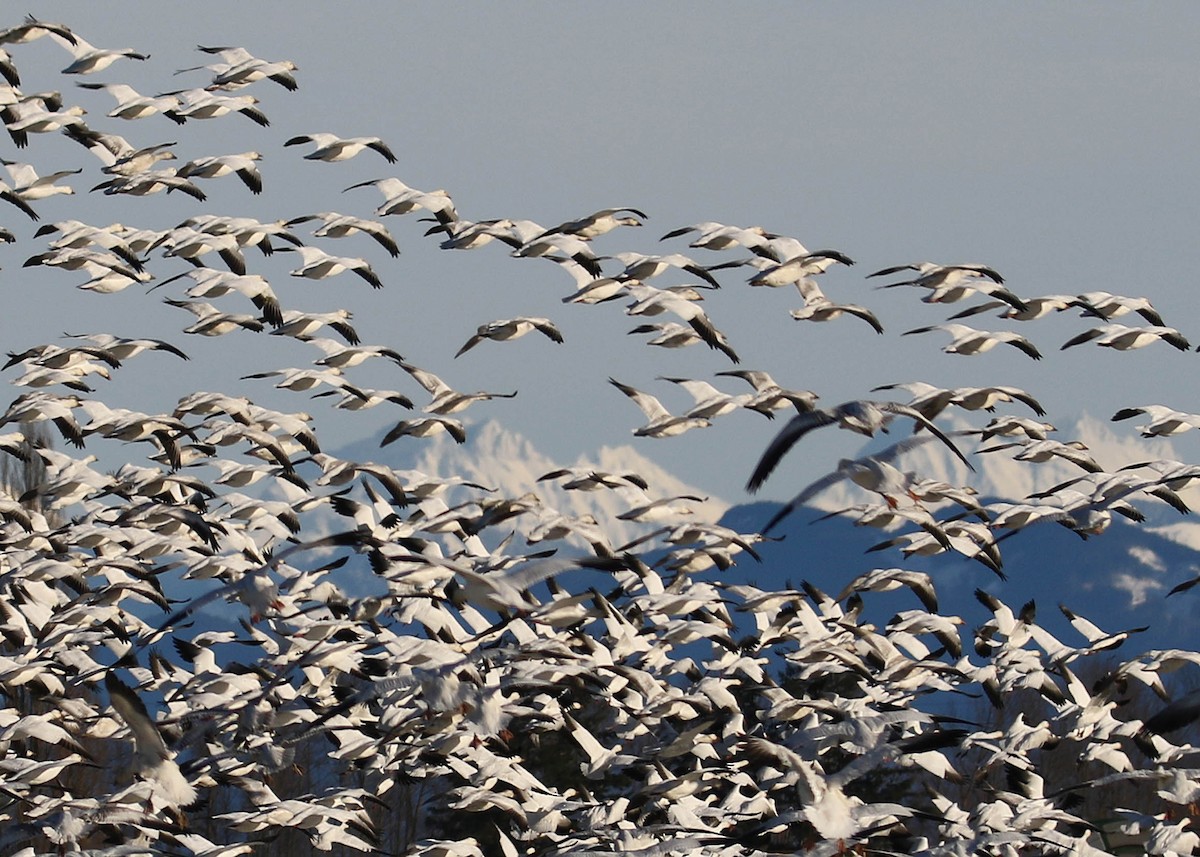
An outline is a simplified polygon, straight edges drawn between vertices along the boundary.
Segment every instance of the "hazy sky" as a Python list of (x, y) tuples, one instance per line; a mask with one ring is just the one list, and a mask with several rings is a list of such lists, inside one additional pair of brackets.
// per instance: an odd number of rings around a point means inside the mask
[[(257, 56), (298, 62), (299, 92), (256, 83), (270, 129), (233, 116), (178, 128), (159, 116), (129, 124), (103, 118), (111, 102), (57, 74), (66, 54), (47, 41), (12, 47), (28, 91), (56, 87), (89, 109), (88, 122), (142, 144), (178, 139), (181, 158), (259, 149), (267, 192), (255, 200), (233, 179), (204, 184), (211, 200), (60, 197), (39, 204), (44, 219), (164, 223), (204, 211), (274, 219), (333, 209), (367, 216), (382, 199), (372, 188), (339, 193), (359, 181), (395, 175), (416, 188), (449, 190), (463, 218), (530, 218), (548, 226), (607, 206), (634, 206), (651, 216), (644, 229), (620, 231), (596, 240), (597, 253), (690, 251), (701, 264), (735, 258), (656, 240), (670, 229), (707, 219), (754, 226), (797, 237), (811, 249), (838, 248), (860, 263), (825, 275), (826, 294), (875, 309), (887, 331), (878, 337), (855, 318), (819, 325), (791, 321), (796, 292), (748, 289), (749, 268), (718, 272), (724, 287), (704, 304), (750, 368), (768, 368), (785, 385), (813, 389), (829, 404), (864, 396), (877, 384), (922, 379), (943, 385), (1001, 383), (1025, 387), (1061, 421), (1085, 409), (1105, 419), (1119, 406), (1156, 403), (1196, 412), (1198, 357), (1160, 345), (1121, 355), (1089, 345), (1059, 354), (1060, 344), (1092, 323), (1069, 315), (1020, 327), (1047, 355), (1039, 364), (1007, 347), (975, 358), (942, 355), (943, 336), (898, 336), (967, 306), (930, 307), (911, 289), (877, 291), (864, 275), (883, 266), (923, 260), (988, 263), (1022, 296), (1102, 290), (1150, 297), (1169, 323), (1199, 344), (1196, 221), (1200, 7), (1189, 3), (1064, 5), (795, 3), (399, 4), (209, 3), (38, 3), (30, 13), (66, 23), (100, 47), (131, 47), (152, 54), (148, 62), (121, 61), (91, 80), (130, 83), (145, 93), (206, 83), (204, 73), (171, 74), (209, 60), (194, 45), (242, 45)], [(286, 305), (353, 308), (363, 341), (389, 345), (457, 387), (520, 391), (519, 397), (467, 412), (474, 419), (495, 417), (565, 462), (602, 444), (629, 443), (643, 415), (606, 381), (610, 375), (657, 394), (672, 410), (688, 401), (656, 375), (710, 377), (729, 363), (699, 347), (665, 354), (624, 333), (636, 324), (615, 305), (566, 307), (558, 300), (574, 286), (554, 264), (510, 259), (500, 246), (447, 254), (412, 216), (388, 220), (404, 254), (393, 262), (368, 241), (337, 242), (331, 251), (371, 258), (386, 286), (377, 294), (354, 276), (308, 285), (285, 277), (290, 258), (251, 261), (251, 270), (270, 276)], [(19, 267), (37, 247), (15, 209), (4, 217), (23, 241), (0, 251), (10, 302), (1, 322), (8, 347), (25, 347), (80, 328), (159, 335), (188, 323), (178, 310), (150, 305), (142, 295), (75, 294), (71, 273)], [(749, 470), (777, 427), (741, 412), (671, 442), (636, 439), (638, 449), (708, 491), (737, 502)], [(176, 334), (172, 340), (227, 370), (133, 365), (100, 394), (148, 410), (169, 408), (184, 386), (230, 385), (228, 376), (281, 367), (279, 348), (266, 352), (252, 335), (200, 343)], [(319, 131), (383, 137), (400, 158), (394, 166), (370, 152), (343, 164), (311, 163), (281, 144), (291, 135)], [(560, 347), (536, 337), (452, 356), (479, 323), (522, 314), (552, 316), (568, 340)], [(788, 462), (764, 493), (781, 498), (858, 447), (858, 439), (830, 431)], [(98, 162), (75, 144), (58, 139), (34, 146), (40, 171), (83, 166), (79, 192), (102, 180)], [(281, 402), (320, 414), (331, 432), (385, 431), (402, 414), (376, 409), (369, 419), (331, 420), (323, 406), (295, 397)], [(376, 384), (417, 392), (410, 380), (381, 366), (370, 376)], [(978, 327), (1014, 327), (986, 314), (971, 320)], [(3, 142), (3, 157), (23, 157)]]

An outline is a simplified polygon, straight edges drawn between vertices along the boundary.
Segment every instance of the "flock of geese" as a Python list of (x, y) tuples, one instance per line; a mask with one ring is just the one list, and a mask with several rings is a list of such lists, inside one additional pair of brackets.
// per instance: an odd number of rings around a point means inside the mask
[[(761, 228), (700, 222), (665, 232), (660, 254), (617, 249), (650, 216), (634, 207), (606, 207), (548, 228), (526, 219), (466, 220), (446, 190), (417, 190), (393, 176), (350, 185), (355, 214), (282, 212), (275, 222), (208, 212), (206, 185), (235, 176), (252, 196), (270, 191), (258, 165), (294, 159), (295, 169), (340, 170), (348, 159), (398, 161), (383, 139), (311, 132), (234, 154), (184, 154), (187, 144), (151, 142), (208, 119), (267, 135), (271, 112), (302, 96), (296, 62), (260, 59), (239, 46), (199, 47), (209, 62), (183, 71), (203, 84), (147, 96), (120, 82), (74, 84), (74, 76), (118, 72), (147, 53), (94, 47), (67, 25), (28, 19), (0, 32), (0, 114), (12, 143), (0, 192), (15, 222), (1, 236), (24, 249), (56, 302), (79, 288), (102, 296), (132, 289), (180, 310), (178, 331), (149, 330), (131, 315), (120, 332), (79, 331), (36, 345), (14, 329), (4, 373), (15, 394), (0, 415), (0, 454), (23, 476), (0, 491), (0, 853), (234, 857), (271, 846), (402, 855), (801, 854), (1115, 854), (1117, 834), (1152, 854), (1194, 854), (1200, 776), (1185, 728), (1200, 716), (1197, 694), (1173, 695), (1163, 677), (1200, 657), (1187, 649), (1116, 654), (1139, 629), (1101, 629), (1064, 606), (1069, 636), (1042, 627), (1033, 602), (1015, 611), (982, 587), (1004, 571), (1002, 541), (1035, 524), (1064, 526), (1086, 538), (1156, 502), (1189, 513), (1182, 491), (1200, 471), (1179, 461), (1096, 462), (1082, 442), (1057, 438), (1035, 394), (1010, 386), (941, 388), (922, 381), (891, 383), (835, 406), (738, 363), (737, 340), (708, 313), (715, 291), (798, 289), (797, 321), (847, 324), (847, 335), (885, 333), (876, 312), (836, 295), (852, 257)], [(706, 517), (704, 498), (666, 494), (643, 475), (581, 466), (548, 471), (516, 497), (450, 473), (426, 473), (332, 455), (312, 413), (266, 406), (279, 400), (394, 413), (378, 444), (419, 444), (441, 433), (467, 441), (466, 409), (502, 411), (516, 391), (463, 391), (403, 356), (401, 343), (364, 344), (351, 314), (391, 280), (406, 240), (492, 254), (559, 266), (564, 288), (544, 315), (468, 321), (456, 357), (518, 346), (549, 360), (571, 346), (560, 313), (627, 313), (648, 347), (709, 349), (724, 368), (707, 378), (664, 375), (651, 393), (615, 377), (595, 395), (627, 396), (635, 436), (670, 438), (744, 409), (780, 423), (746, 485), (754, 492), (811, 432), (826, 427), (897, 438), (885, 451), (839, 463), (753, 532), (737, 532)], [(988, 311), (1020, 325), (1057, 313), (1080, 314), (1088, 328), (1060, 346), (1191, 347), (1146, 300), (1098, 292), (1025, 298), (989, 265), (921, 262), (874, 271), (885, 289), (915, 289), (927, 305), (982, 300), (946, 321), (906, 332), (949, 334), (948, 354), (978, 355), (1004, 343), (1037, 360), (1043, 352), (1023, 333), (974, 329), (960, 319)], [(750, 584), (763, 542), (814, 495), (843, 480), (861, 488), (865, 502), (837, 513), (886, 530), (892, 565), (868, 567), (833, 596), (809, 582)], [(250, 340), (256, 398), (189, 389), (157, 413), (108, 406), (99, 395), (131, 361), (152, 361), (163, 374), (187, 361), (191, 336)], [(985, 454), (1076, 473), (1031, 497), (998, 500), (904, 469), (903, 455), (933, 442), (970, 468)], [(67, 218), (26, 226), (69, 207), (70, 180), (109, 195), (173, 194), (193, 212), (178, 224), (91, 224)], [(983, 565), (975, 620), (939, 613), (936, 578), (939, 554), (962, 555)], [(609, 521), (555, 510), (551, 488), (613, 496), (644, 535), (617, 541)], [(1143, 436), (1169, 436), (1200, 427), (1200, 416), (1152, 403), (1122, 409), (1113, 420), (1144, 418)], [(279, 251), (296, 278), (331, 279), (324, 307), (296, 307), (287, 277), (268, 280), (262, 259)], [(24, 81), (21, 53), (40, 40), (65, 50), (61, 81)], [(82, 147), (70, 169), (38, 160), (41, 135), (62, 135)], [(359, 379), (363, 363), (394, 373), (396, 389), (375, 389)], [(988, 723), (949, 715), (956, 699), (998, 711)], [(320, 760), (320, 774), (284, 789), (300, 758)], [(1144, 716), (1125, 704), (1140, 688), (1162, 697)], [(950, 430), (935, 421), (953, 409), (981, 425)], [(299, 350), (311, 360), (279, 369), (269, 356)], [(1076, 748), (1067, 769), (1047, 762), (1058, 745)], [(368, 187), (384, 197), (374, 211), (361, 211)], [(670, 393), (692, 401), (672, 411), (658, 397)], [(379, 257), (334, 255), (343, 246)]]

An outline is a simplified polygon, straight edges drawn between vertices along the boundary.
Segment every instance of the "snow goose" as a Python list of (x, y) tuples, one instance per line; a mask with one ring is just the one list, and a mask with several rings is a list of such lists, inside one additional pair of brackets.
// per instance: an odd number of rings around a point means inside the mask
[(564, 341), (562, 334), (550, 319), (541, 317), (519, 317), (517, 318), (493, 321), (479, 326), (476, 332), (455, 354), (457, 358), (484, 340), (507, 341), (519, 338), (535, 330), (539, 331), (552, 341), (560, 344)]
[(371, 267), (368, 261), (359, 257), (338, 257), (327, 253), (319, 248), (308, 246), (278, 248), (284, 251), (296, 252), (300, 255), (303, 263), (300, 267), (289, 272), (292, 276), (313, 279), (324, 279), (349, 270), (368, 282), (374, 288), (382, 288), (383, 284)]
[(578, 219), (567, 221), (542, 233), (541, 238), (554, 234), (570, 234), (585, 240), (591, 240), (623, 226), (643, 226), (642, 221), (648, 219), (648, 215), (634, 208), (624, 207), (602, 209)]
[(102, 190), (107, 195), (126, 194), (136, 196), (144, 196), (165, 191), (169, 193), (179, 191), (203, 202), (208, 197), (200, 188), (186, 178), (182, 178), (173, 170), (155, 170), (135, 173), (127, 177), (119, 176), (92, 187), (91, 191)]
[(314, 362), (318, 365), (340, 370), (359, 365), (372, 357), (385, 357), (403, 367), (407, 366), (399, 353), (385, 346), (345, 345), (332, 339), (321, 337), (308, 337), (305, 341), (321, 350), (326, 356)]
[(1190, 350), (1190, 342), (1175, 328), (1160, 326), (1132, 327), (1119, 324), (1108, 324), (1091, 329), (1075, 336), (1061, 346), (1062, 350), (1093, 340), (1098, 345), (1123, 351), (1141, 348), (1160, 340), (1181, 351)]
[(1112, 422), (1129, 419), (1142, 413), (1150, 418), (1150, 422), (1146, 425), (1136, 427), (1143, 437), (1167, 437), (1181, 434), (1200, 427), (1200, 414), (1181, 412), (1162, 405), (1153, 404), (1134, 407), (1126, 407), (1119, 410), (1111, 417)]
[(43, 21), (28, 14), (22, 24), (0, 30), (0, 44), (24, 44), (53, 33), (68, 44), (75, 44), (79, 41), (70, 28), (63, 24)]
[(790, 310), (790, 314), (793, 319), (798, 320), (821, 322), (829, 321), (839, 318), (844, 314), (857, 317), (868, 323), (877, 334), (883, 334), (884, 330), (876, 315), (865, 307), (860, 305), (836, 303), (822, 295), (815, 297), (806, 297), (806, 303), (803, 308)]
[(890, 509), (896, 510), (903, 506), (912, 506), (918, 502), (910, 490), (915, 477), (900, 470), (890, 463), (906, 452), (923, 445), (934, 438), (929, 433), (911, 436), (890, 446), (876, 454), (855, 459), (842, 459), (835, 470), (810, 483), (775, 513), (761, 531), (765, 535), (791, 513), (825, 490), (847, 479), (867, 490), (880, 495)]
[(10, 134), (49, 133), (83, 125), (83, 120), (79, 118), (87, 113), (81, 106), (75, 105), (58, 110), (43, 107), (41, 101), (29, 100), (10, 105), (10, 109), (15, 115), (14, 121), (6, 121), (6, 127)]
[(565, 490), (597, 491), (602, 489), (635, 488), (648, 491), (648, 483), (636, 473), (617, 474), (585, 467), (554, 469), (538, 477), (537, 481), (562, 480), (561, 487)]
[[(956, 303), (977, 294), (983, 294), (1000, 299), (1004, 303), (1009, 303), (1018, 314), (1027, 316), (1033, 314), (1024, 300), (1011, 292), (986, 280), (967, 281), (937, 287), (920, 299), (925, 303)], [(903, 284), (890, 284), (887, 288)]]
[(127, 84), (119, 83), (113, 84), (79, 83), (78, 86), (91, 90), (104, 91), (117, 102), (115, 107), (107, 113), (107, 117), (128, 120), (140, 119), (161, 112), (178, 124), (184, 124), (187, 120), (176, 113), (183, 104), (175, 95), (151, 96), (144, 96)]
[(285, 147), (312, 143), (317, 147), (303, 158), (310, 160), (319, 160), (327, 162), (338, 162), (350, 159), (368, 148), (379, 153), (390, 163), (395, 163), (397, 159), (388, 146), (379, 137), (364, 137), (342, 138), (330, 133), (311, 133), (292, 137), (284, 143)]
[(946, 265), (926, 261), (894, 266), (878, 270), (868, 275), (868, 278), (886, 276), (909, 270), (914, 271), (919, 275), (918, 279), (925, 279), (925, 285), (937, 286), (965, 278), (987, 278), (998, 284), (1003, 284), (1004, 278), (993, 268), (979, 264), (954, 264)]
[(393, 258), (401, 255), (396, 242), (387, 228), (377, 221), (331, 212), (324, 212), (293, 218), (285, 222), (286, 227), (318, 219), (323, 223), (313, 233), (314, 237), (323, 237), (340, 238), (350, 236), (360, 232), (370, 237), (386, 249)]
[(219, 297), (235, 292), (239, 293), (250, 299), (254, 306), (262, 312), (265, 321), (278, 328), (284, 324), (283, 315), (276, 296), (268, 281), (259, 275), (239, 275), (230, 271), (224, 271), (208, 268), (199, 268), (157, 283), (156, 288), (183, 277), (189, 277), (195, 283), (184, 293), (191, 298), (204, 298)]
[(299, 68), (290, 60), (270, 61), (257, 58), (241, 47), (215, 47), (197, 46), (197, 50), (219, 57), (221, 62), (199, 67), (179, 70), (175, 74), (202, 69), (213, 72), (212, 89), (233, 90), (265, 78), (272, 80), (289, 91), (298, 90), (298, 84), (291, 73)]
[(708, 316), (698, 305), (700, 294), (690, 289), (660, 289), (640, 283), (627, 282), (625, 292), (636, 300), (625, 309), (628, 315), (646, 315), (653, 316), (668, 312), (672, 313), (688, 323), (711, 349), (723, 351), (734, 363), (738, 362), (736, 354), (729, 345), (726, 335), (715, 327)]
[(623, 271), (616, 275), (618, 279), (644, 281), (664, 273), (672, 267), (678, 268), (701, 278), (713, 288), (720, 288), (719, 282), (710, 274), (708, 269), (683, 254), (654, 255), (629, 252), (621, 252), (611, 256), (626, 266)]
[[(696, 417), (711, 419), (730, 413), (743, 406), (753, 398), (753, 394), (732, 395), (724, 393), (706, 381), (691, 379), (660, 376), (660, 380), (664, 380), (677, 385), (684, 389), (694, 399), (694, 405), (685, 413), (685, 417)], [(774, 415), (767, 413), (768, 419)]]
[(1060, 312), (1070, 307), (1076, 299), (1074, 296), (1062, 294), (1050, 294), (1041, 296), (1020, 298), (1025, 305), (1025, 309), (1019, 309), (1009, 301), (998, 300), (986, 302), (963, 310), (950, 316), (950, 321), (969, 317), (996, 309), (1002, 310), (997, 317), (1023, 321), (1036, 320), (1047, 316), (1054, 312)]
[(760, 257), (742, 261), (761, 270), (749, 280), (750, 286), (778, 288), (793, 284), (799, 286), (813, 276), (821, 274), (834, 264), (853, 265), (854, 261), (844, 254), (834, 250), (825, 250), (796, 256), (779, 263)]
[(181, 108), (165, 111), (166, 115), (174, 119), (209, 119), (222, 117), (234, 112), (240, 113), (264, 128), (270, 125), (268, 117), (255, 106), (260, 102), (255, 96), (245, 95), (235, 96), (221, 95), (202, 89), (193, 89), (164, 93), (164, 95), (180, 97)]
[[(25, 148), (28, 144), (28, 136), (26, 132), (12, 129), (12, 126), (28, 113), (40, 111), (54, 112), (60, 110), (63, 106), (61, 95), (56, 92), (47, 92), (26, 95), (12, 85), (0, 85), (0, 117), (17, 148)], [(0, 63), (0, 70), (4, 67)]]
[(169, 231), (163, 241), (163, 256), (183, 258), (197, 266), (205, 266), (200, 257), (216, 252), (234, 275), (241, 276), (247, 274), (245, 261), (235, 235), (205, 232), (185, 226)]
[(862, 400), (855, 400), (830, 408), (817, 409), (799, 414), (786, 423), (764, 452), (747, 483), (747, 491), (754, 492), (758, 490), (782, 458), (800, 439), (813, 430), (828, 425), (835, 425), (868, 436), (873, 436), (898, 416), (911, 417), (919, 426), (928, 430), (973, 471), (973, 466), (948, 436), (916, 409), (899, 403)]
[(66, 270), (84, 270), (91, 273), (98, 269), (103, 269), (118, 274), (132, 281), (149, 280), (150, 274), (143, 272), (139, 273), (125, 266), (123, 260), (118, 258), (115, 254), (86, 248), (63, 248), (46, 251), (30, 257), (23, 262), (23, 267), (42, 266), (60, 267)]
[(109, 694), (110, 703), (129, 729), (134, 741), (133, 763), (136, 774), (150, 782), (153, 796), (159, 798), (165, 806), (177, 810), (194, 803), (198, 796), (196, 789), (184, 777), (140, 697), (110, 670), (105, 677), (105, 686)]
[(411, 375), (415, 381), (431, 395), (432, 399), (423, 409), (426, 413), (442, 415), (460, 412), (476, 402), (499, 398), (514, 398), (518, 392), (506, 393), (498, 393), (483, 391), (466, 393), (455, 390), (433, 373), (411, 364), (401, 361), (400, 366)]
[(376, 216), (403, 215), (421, 209), (429, 211), (442, 224), (448, 224), (457, 220), (458, 216), (451, 198), (445, 190), (423, 191), (410, 187), (397, 178), (391, 177), (382, 179), (361, 182), (345, 188), (343, 192), (362, 187), (375, 187), (384, 195), (385, 201), (375, 211)]
[(1036, 440), (1031, 438), (1026, 438), (1014, 442), (999, 444), (977, 449), (976, 452), (981, 454), (1016, 448), (1018, 452), (1012, 456), (1016, 460), (1043, 463), (1060, 459), (1070, 462), (1089, 472), (1100, 472), (1104, 469), (1087, 453), (1088, 446), (1080, 441), (1070, 441), (1064, 442), (1051, 439)]
[(241, 153), (217, 156), (208, 156), (189, 161), (177, 169), (180, 177), (216, 178), (235, 173), (243, 183), (255, 195), (262, 193), (262, 177), (255, 162), (262, 160), (262, 155), (254, 150)]
[(75, 34), (64, 35), (55, 30), (49, 30), (47, 34), (70, 53), (74, 59), (68, 66), (61, 70), (61, 74), (89, 74), (106, 69), (120, 58), (128, 58), (143, 61), (148, 59), (149, 55), (137, 52), (130, 48), (114, 49), (105, 49), (97, 48)]
[(423, 438), (432, 436), (445, 431), (459, 444), (466, 443), (466, 431), (462, 423), (458, 420), (441, 416), (430, 416), (418, 418), (402, 420), (389, 430), (382, 440), (380, 446), (385, 446), (404, 436), (410, 436)]
[(660, 241), (682, 236), (693, 232), (698, 235), (689, 243), (689, 247), (720, 251), (739, 246), (751, 248), (762, 244), (767, 236), (763, 227), (739, 227), (711, 221), (706, 221), (670, 231), (661, 237)]
[(106, 228), (96, 227), (74, 220), (66, 220), (43, 225), (35, 233), (35, 237), (40, 237), (57, 232), (62, 234), (48, 246), (52, 249), (75, 248), (85, 248), (91, 243), (117, 254), (136, 270), (140, 271), (144, 266), (136, 251), (116, 234), (117, 224)]
[(351, 345), (358, 345), (360, 341), (359, 335), (349, 322), (353, 315), (349, 310), (339, 309), (326, 313), (309, 313), (293, 310), (284, 310), (281, 316), (282, 324), (271, 333), (305, 340), (324, 326), (329, 326)]
[(1164, 326), (1163, 319), (1147, 298), (1122, 296), (1102, 291), (1094, 291), (1078, 295), (1071, 301), (1070, 305), (1083, 309), (1083, 315), (1093, 315), (1109, 320), (1135, 311), (1153, 326)]
[(678, 435), (694, 428), (708, 427), (712, 423), (705, 417), (670, 414), (657, 398), (611, 378), (610, 382), (635, 403), (650, 422), (633, 431), (636, 436), (661, 438)]
[(952, 341), (941, 349), (946, 353), (973, 355), (983, 353), (1002, 343), (1011, 345), (1035, 360), (1040, 360), (1042, 356), (1036, 347), (1025, 337), (1011, 331), (983, 331), (958, 323), (943, 323), (905, 331), (902, 335), (912, 335), (935, 331), (943, 331), (951, 335)]
[(1044, 416), (1045, 412), (1040, 403), (1024, 390), (1008, 386), (941, 388), (921, 381), (889, 384), (872, 388), (871, 392), (895, 389), (903, 389), (914, 397), (907, 403), (920, 411), (931, 420), (951, 405), (968, 410), (982, 410), (993, 411), (997, 403), (1019, 401), (1026, 405), (1039, 416)]
[(74, 194), (74, 190), (68, 186), (56, 185), (56, 180), (80, 173), (81, 169), (59, 171), (40, 177), (32, 165), (0, 159), (13, 182), (12, 192), (21, 199), (28, 201), (34, 201), (61, 194)]
[(170, 149), (176, 142), (163, 143), (141, 148), (135, 148), (122, 137), (89, 129), (84, 123), (65, 127), (64, 131), (68, 137), (89, 149), (105, 165), (101, 170), (107, 174), (129, 176), (151, 169), (158, 161), (175, 159), (176, 155)]
[(809, 411), (813, 409), (818, 396), (810, 390), (789, 390), (782, 388), (766, 371), (737, 369), (717, 372), (717, 376), (727, 376), (740, 378), (750, 384), (756, 392), (756, 396), (750, 401), (746, 403), (745, 407), (758, 410), (776, 410), (792, 406), (799, 412)]
[[(628, 331), (628, 335), (652, 333), (657, 335), (646, 341), (647, 345), (669, 348), (681, 348), (705, 341), (695, 329), (675, 322), (665, 322), (640, 325)], [(723, 333), (716, 331), (721, 351), (735, 364), (740, 363), (740, 359), (724, 337)]]
[(184, 333), (206, 336), (220, 336), (241, 328), (257, 332), (263, 331), (263, 324), (254, 317), (247, 315), (222, 312), (210, 303), (194, 300), (190, 301), (166, 299), (164, 303), (187, 310), (197, 317), (197, 322), (184, 329)]
[[(191, 217), (184, 221), (182, 226), (191, 227), (210, 234), (219, 235), (231, 235), (235, 237), (239, 246), (257, 246), (264, 255), (271, 255), (276, 249), (269, 239), (277, 238), (295, 246), (303, 246), (303, 242), (287, 230), (284, 222), (280, 220), (267, 223), (248, 217), (239, 217), (205, 214)], [(158, 244), (164, 239), (159, 237)]]

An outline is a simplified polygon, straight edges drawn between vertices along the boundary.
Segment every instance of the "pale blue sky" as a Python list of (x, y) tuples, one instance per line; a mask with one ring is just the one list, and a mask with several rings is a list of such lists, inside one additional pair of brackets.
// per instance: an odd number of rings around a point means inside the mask
[[(1118, 355), (1088, 345), (1060, 354), (1058, 346), (1090, 323), (1065, 316), (1020, 327), (1047, 355), (1039, 365), (1006, 348), (973, 359), (941, 355), (944, 337), (898, 337), (906, 329), (943, 320), (954, 309), (924, 306), (910, 289), (876, 292), (863, 275), (886, 265), (924, 260), (990, 263), (1020, 295), (1099, 290), (1150, 296), (1165, 318), (1198, 344), (1196, 216), (1200, 7), (1189, 3), (1072, 5), (615, 3), (397, 4), (236, 3), (212, 0), (201, 5), (42, 3), (28, 11), (69, 25), (96, 45), (149, 51), (146, 63), (120, 62), (92, 80), (128, 82), (146, 93), (205, 82), (203, 74), (172, 76), (173, 70), (207, 61), (195, 44), (242, 45), (259, 57), (297, 61), (300, 91), (254, 86), (273, 127), (264, 130), (237, 116), (177, 128), (160, 116), (130, 124), (102, 118), (109, 102), (57, 74), (66, 55), (48, 42), (12, 47), (29, 89), (59, 88), (89, 109), (88, 122), (142, 144), (179, 139), (182, 157), (260, 149), (267, 192), (255, 200), (233, 179), (207, 183), (210, 201), (58, 197), (37, 206), (45, 218), (165, 225), (201, 211), (276, 219), (327, 209), (367, 215), (381, 200), (370, 188), (339, 194), (348, 184), (391, 175), (423, 189), (446, 188), (466, 218), (527, 217), (549, 226), (606, 206), (635, 206), (651, 215), (647, 227), (598, 238), (597, 252), (666, 250), (658, 236), (702, 219), (761, 226), (800, 238), (810, 249), (836, 247), (860, 262), (822, 281), (831, 298), (872, 306), (888, 331), (878, 338), (853, 318), (819, 326), (791, 321), (795, 292), (750, 290), (740, 269), (718, 273), (725, 288), (705, 303), (748, 367), (769, 369), (784, 384), (814, 389), (828, 405), (864, 395), (875, 384), (919, 379), (942, 384), (1005, 383), (1026, 387), (1061, 420), (1085, 408), (1105, 418), (1120, 406), (1158, 402), (1197, 412), (1196, 356), (1158, 346)], [(412, 218), (388, 220), (405, 253), (393, 263), (367, 241), (335, 244), (332, 252), (370, 257), (387, 286), (376, 294), (353, 276), (312, 285), (288, 281), (284, 260), (250, 263), (274, 282), (285, 303), (313, 309), (351, 306), (364, 341), (390, 345), (458, 387), (521, 390), (518, 399), (467, 412), (474, 418), (496, 417), (563, 461), (601, 445), (630, 442), (642, 415), (604, 380), (610, 375), (659, 395), (672, 408), (686, 402), (655, 375), (709, 376), (729, 366), (718, 354), (653, 350), (623, 332), (635, 325), (618, 307), (562, 306), (571, 281), (549, 263), (509, 259), (497, 245), (468, 253), (442, 253)], [(39, 246), (15, 209), (3, 219), (23, 240), (0, 253), (11, 303), (1, 325), (10, 348), (24, 347), (81, 327), (160, 336), (187, 323), (178, 312), (131, 293), (104, 297), (74, 293), (71, 273), (19, 267)], [(177, 333), (170, 336), (207, 366), (130, 365), (100, 395), (134, 407), (168, 409), (184, 386), (228, 388), (230, 375), (281, 367), (288, 351), (266, 350), (250, 335), (198, 343)], [(745, 412), (673, 441), (636, 440), (638, 448), (700, 487), (737, 502), (746, 474), (776, 428)], [(369, 152), (346, 164), (313, 164), (281, 143), (293, 134), (317, 131), (382, 136), (400, 158), (393, 166)], [(536, 337), (451, 358), (478, 323), (520, 314), (550, 315), (568, 341), (558, 348)], [(820, 438), (768, 484), (767, 496), (782, 496), (859, 446), (853, 437)], [(39, 170), (84, 166), (79, 191), (103, 179), (93, 158), (68, 140), (36, 140)], [(292, 396), (279, 403), (321, 415), (324, 437), (386, 430), (401, 414), (377, 409), (368, 419), (331, 420), (323, 407)], [(409, 380), (380, 366), (367, 382), (416, 392)], [(1013, 325), (981, 315), (977, 327)], [(700, 263), (731, 258), (696, 250)]]

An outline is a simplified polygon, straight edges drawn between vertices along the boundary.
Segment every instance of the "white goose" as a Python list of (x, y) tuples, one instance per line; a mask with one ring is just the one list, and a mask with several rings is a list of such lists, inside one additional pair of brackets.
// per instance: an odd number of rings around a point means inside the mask
[(766, 448), (747, 483), (747, 490), (753, 493), (758, 490), (785, 454), (804, 436), (813, 430), (828, 425), (834, 425), (869, 436), (886, 427), (897, 416), (909, 417), (929, 431), (970, 468), (975, 469), (949, 437), (915, 408), (897, 403), (862, 400), (855, 400), (830, 408), (818, 409), (799, 414), (786, 424)]
[(507, 341), (516, 339), (536, 330), (554, 342), (560, 344), (564, 341), (561, 333), (549, 318), (524, 316), (517, 318), (493, 321), (479, 326), (476, 332), (455, 354), (457, 358), (484, 340)]
[(618, 381), (610, 377), (609, 381), (634, 402), (650, 422), (634, 430), (635, 436), (654, 437), (660, 438), (678, 435), (694, 428), (708, 427), (712, 424), (707, 418), (692, 416), (670, 414), (657, 398)]
[(388, 146), (379, 137), (363, 137), (341, 138), (334, 134), (321, 132), (294, 136), (284, 143), (284, 147), (312, 143), (317, 147), (303, 157), (308, 160), (319, 160), (327, 162), (339, 162), (352, 158), (368, 148), (379, 153), (390, 163), (395, 163), (397, 159)]
[(1141, 348), (1160, 340), (1181, 351), (1188, 351), (1191, 346), (1187, 339), (1175, 328), (1160, 326), (1132, 327), (1120, 324), (1108, 324), (1091, 329), (1075, 336), (1061, 346), (1062, 350), (1093, 340), (1098, 345), (1124, 351)]
[(325, 252), (319, 248), (308, 246), (278, 248), (283, 251), (295, 252), (300, 255), (303, 263), (300, 267), (289, 272), (292, 276), (313, 279), (324, 279), (347, 271), (351, 271), (366, 281), (374, 288), (382, 288), (383, 284), (366, 259), (355, 257), (337, 257)]
[(1036, 347), (1026, 337), (1011, 331), (983, 331), (958, 323), (943, 323), (905, 331), (902, 335), (912, 335), (935, 331), (943, 331), (951, 335), (952, 341), (941, 349), (947, 353), (973, 355), (987, 352), (999, 344), (1003, 343), (1011, 345), (1035, 360), (1039, 360), (1043, 357)]

